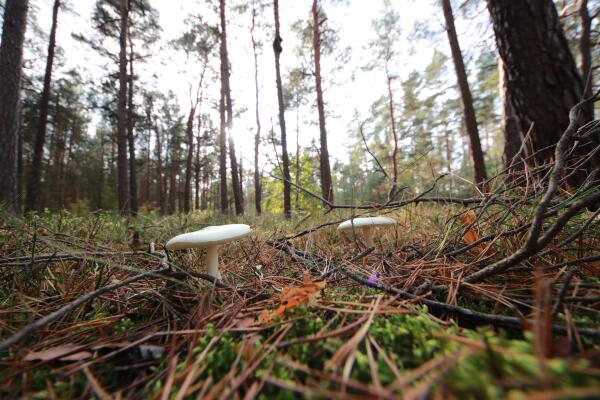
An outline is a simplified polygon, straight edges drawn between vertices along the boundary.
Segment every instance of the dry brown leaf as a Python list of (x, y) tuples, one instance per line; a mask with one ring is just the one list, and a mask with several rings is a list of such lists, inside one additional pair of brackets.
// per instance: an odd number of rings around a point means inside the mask
[(262, 324), (266, 324), (272, 321), (272, 316), (270, 312), (266, 309), (263, 309), (259, 315), (259, 323)]
[(275, 312), (276, 316), (283, 316), (285, 310), (291, 309), (301, 304), (307, 303), (310, 304), (314, 303), (315, 299), (319, 292), (321, 290), (325, 287), (326, 283), (325, 281), (315, 282), (312, 281), (309, 275), (305, 275), (303, 279), (303, 285), (299, 287), (293, 286), (284, 287), (280, 296), (280, 300), (281, 304)]
[[(465, 227), (472, 225), (464, 234), (463, 239), (466, 244), (471, 244), (480, 239), (477, 233), (473, 224), (476, 220), (476, 215), (472, 210), (468, 212), (460, 215), (458, 217)], [(483, 247), (479, 245), (469, 250), (475, 254), (480, 254), (484, 249)]]
[(313, 304), (318, 294), (326, 285), (326, 281), (312, 281), (310, 275), (303, 275), (303, 286), (289, 286), (282, 288), (282, 291), (280, 295), (280, 305), (272, 314), (266, 309), (262, 310), (259, 316), (259, 322), (264, 324), (270, 322), (274, 316), (280, 317), (284, 315), (285, 311), (293, 308), (301, 304)]
[(26, 361), (49, 361), (57, 359), (64, 361), (79, 361), (92, 357), (91, 353), (86, 351), (74, 352), (81, 347), (80, 346), (69, 344), (65, 344), (36, 352), (32, 352), (26, 355), (23, 360)]

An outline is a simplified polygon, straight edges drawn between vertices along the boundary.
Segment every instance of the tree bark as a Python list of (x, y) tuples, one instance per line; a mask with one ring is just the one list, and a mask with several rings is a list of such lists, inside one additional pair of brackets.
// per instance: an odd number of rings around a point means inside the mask
[[(147, 136), (146, 141), (147, 139), (146, 158), (146, 166), (145, 189), (145, 202), (149, 204), (151, 201), (150, 187), (151, 183), (151, 140), (152, 130), (150, 125)], [(151, 125), (151, 118), (149, 118), (148, 121)]]
[[(504, 65), (507, 95), (512, 105), (521, 132), (528, 132), (532, 126), (532, 131), (529, 138), (535, 157), (535, 161), (539, 166), (553, 159), (554, 147), (568, 125), (570, 108), (581, 99), (583, 86), (576, 65), (561, 27), (556, 9), (551, 0), (487, 0), (488, 9), (491, 15), (497, 46)], [(578, 185), (585, 177), (580, 174), (573, 174), (572, 184)], [(580, 123), (590, 121), (590, 114), (585, 112), (580, 117)]]
[(128, 0), (120, 0), (120, 32), (119, 41), (120, 45), (119, 62), (119, 83), (117, 117), (117, 139), (118, 155), (117, 159), (118, 181), (117, 185), (118, 189), (118, 203), (119, 211), (123, 214), (127, 214), (129, 207), (128, 203), (129, 199), (128, 176), (127, 165), (127, 131), (126, 127), (127, 85), (127, 45), (128, 7)]
[(163, 185), (162, 160), (162, 154), (161, 142), (160, 127), (157, 122), (156, 127), (156, 143), (157, 163), (156, 170), (157, 178), (156, 176), (157, 186), (157, 193), (159, 209), (161, 215), (166, 215), (166, 205), (164, 192)]
[(20, 97), (23, 51), (23, 45), (27, 21), (28, 0), (6, 0), (0, 54), (0, 150), (0, 206), (17, 215), (20, 211), (18, 181), (18, 144), (20, 132)]
[(279, 113), (279, 121), (281, 137), (282, 155), (283, 182), (284, 194), (284, 216), (287, 220), (291, 218), (291, 178), (289, 168), (289, 155), (287, 149), (287, 137), (285, 121), (285, 109), (283, 97), (283, 92), (280, 68), (280, 58), (282, 51), (282, 39), (280, 35), (279, 6), (278, 0), (274, 0), (275, 37), (273, 41), (273, 47), (275, 58), (276, 83)]
[(325, 122), (324, 102), (323, 97), (321, 77), (320, 50), (320, 26), (322, 22), (319, 17), (318, 0), (313, 0), (311, 12), (312, 16), (312, 32), (313, 34), (312, 41), (314, 64), (315, 85), (317, 97), (317, 105), (320, 135), (320, 172), (322, 197), (332, 203), (334, 202), (331, 172), (327, 142), (327, 134)]
[(296, 97), (296, 149), (295, 172), (295, 210), (300, 212), (300, 197), (299, 199), (300, 191), (300, 180), (301, 176), (300, 159), (300, 154), (299, 131), (299, 106), (300, 102), (299, 95), (297, 92)]
[[(168, 184), (169, 188), (168, 195), (168, 214), (172, 215), (176, 212), (178, 196), (178, 191), (177, 168), (177, 161), (173, 156), (173, 154), (171, 154), (169, 162)], [(170, 143), (171, 150), (173, 150), (173, 143)]]
[[(503, 155), (504, 163), (505, 167), (514, 166), (518, 169), (522, 169), (523, 163), (517, 163), (518, 159), (513, 162), (522, 145), (523, 136), (518, 126), (518, 122), (514, 113), (514, 110), (507, 93), (506, 74), (504, 64), (500, 58), (498, 61), (499, 87), (499, 91), (502, 110), (502, 119), (504, 139), (505, 139)], [(521, 156), (527, 156), (526, 152)]]
[(49, 102), (51, 90), (52, 74), (55, 50), (58, 13), (60, 6), (60, 0), (55, 0), (53, 6), (52, 21), (48, 45), (46, 64), (42, 94), (39, 105), (39, 116), (32, 160), (28, 182), (25, 206), (25, 210), (38, 210), (40, 207), (39, 198), (42, 170), (42, 164), (47, 128), (49, 109)]
[(200, 115), (198, 118), (198, 130), (196, 138), (195, 170), (195, 209), (200, 211), (200, 197), (201, 165), (200, 151), (201, 149), (201, 136), (202, 123)]
[(183, 211), (188, 214), (191, 210), (191, 189), (192, 167), (194, 144), (193, 127), (193, 123), (195, 111), (195, 107), (191, 105), (186, 126), (186, 132), (188, 144), (188, 150), (186, 160), (186, 168), (185, 172)]
[(256, 128), (254, 144), (254, 180), (255, 202), (255, 206), (256, 214), (260, 216), (262, 211), (262, 192), (259, 167), (259, 154), (260, 142), (261, 128), (259, 108), (259, 95), (258, 72), (258, 65), (257, 44), (254, 36), (255, 26), (256, 10), (253, 6), (252, 16), (251, 36), (254, 60), (254, 64), (255, 72), (254, 76), (255, 90), (255, 108)]
[(136, 167), (135, 147), (134, 126), (135, 126), (133, 98), (134, 90), (134, 78), (133, 61), (134, 53), (133, 44), (128, 31), (129, 51), (129, 59), (128, 94), (127, 117), (127, 132), (129, 155), (129, 209), (130, 215), (135, 216), (138, 214), (138, 187)]
[(186, 166), (183, 198), (183, 209), (185, 213), (189, 213), (191, 210), (191, 203), (192, 199), (191, 190), (192, 170), (193, 166), (194, 146), (193, 124), (197, 108), (201, 101), (201, 93), (205, 68), (201, 75), (195, 99), (190, 99), (190, 109), (186, 126), (186, 131), (188, 143), (188, 151), (186, 161)]
[[(209, 174), (209, 170), (208, 165), (205, 164), (202, 174), (202, 185), (200, 203), (200, 210), (208, 210), (208, 196), (210, 187)], [(206, 161), (206, 151), (203, 151), (204, 158)]]
[[(230, 82), (230, 71), (227, 44), (227, 38), (225, 8), (226, 8), (225, 0), (220, 0), (220, 11), (221, 33), (220, 44), (221, 74), (222, 96), (224, 96), (224, 104), (227, 114), (226, 127), (223, 131), (223, 135), (227, 135), (228, 139), (232, 184), (232, 190), (234, 197), (235, 211), (237, 216), (243, 214), (243, 205), (241, 193), (241, 185), (239, 179), (239, 173), (237, 160), (235, 151), (235, 147), (232, 135), (232, 121), (233, 117), (231, 93)], [(222, 194), (222, 201), (224, 199)]]
[(388, 96), (388, 109), (390, 120), (393, 144), (391, 157), (393, 174), (393, 180), (392, 187), (388, 195), (388, 200), (392, 201), (396, 195), (398, 188), (398, 166), (397, 162), (398, 144), (398, 137), (395, 118), (394, 105), (392, 86), (392, 77), (389, 72), (389, 57), (387, 57), (385, 63), (385, 68)]
[(483, 155), (472, 97), (468, 82), (461, 50), (456, 32), (450, 0), (442, 0), (442, 6), (445, 19), (447, 33), (451, 50), (461, 96), (464, 114), (466, 128), (469, 140), (471, 157), (473, 162), (474, 178), (475, 182), (480, 185), (487, 180), (487, 177)]
[[(593, 76), (591, 50), (590, 44), (591, 24), (591, 19), (588, 12), (588, 0), (580, 0), (579, 12), (581, 23), (581, 34), (579, 42), (579, 47), (581, 59), (581, 64), (580, 68), (581, 72), (581, 76), (584, 84), (584, 97), (589, 98), (593, 93)], [(590, 120), (594, 120), (594, 104), (590, 102), (586, 105)]]
[(226, 60), (226, 56), (225, 27), (225, 0), (220, 0), (220, 19), (221, 23), (220, 44), (220, 61), (221, 83), (219, 107), (220, 119), (219, 144), (219, 165), (220, 187), (220, 204), (222, 213), (227, 214), (229, 209), (228, 204), (227, 179), (226, 162), (227, 153), (226, 132), (226, 85), (225, 80), (229, 70)]
[(231, 131), (229, 131), (229, 151), (231, 171), (232, 183), (235, 209), (236, 215), (242, 215), (244, 212), (242, 194), (242, 188), (241, 186), (239, 165), (238, 165), (235, 151), (235, 147)]

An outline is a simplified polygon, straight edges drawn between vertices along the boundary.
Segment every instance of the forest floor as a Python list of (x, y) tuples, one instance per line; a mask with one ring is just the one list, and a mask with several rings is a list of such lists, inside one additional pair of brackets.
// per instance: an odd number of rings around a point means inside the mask
[[(229, 218), (207, 213), (165, 217), (144, 213), (133, 220), (102, 212), (79, 215), (67, 212), (39, 214), (22, 219), (2, 218), (0, 230), (0, 348), (0, 398), (144, 398), (159, 399), (267, 398), (593, 398), (600, 393), (600, 292), (600, 262), (592, 257), (600, 246), (600, 222), (587, 210), (572, 220), (546, 250), (513, 270), (479, 283), (462, 282), (462, 277), (517, 250), (526, 239), (526, 230), (499, 236), (528, 222), (535, 208), (524, 205), (500, 220), (506, 206), (474, 207), (438, 203), (409, 205), (378, 213), (395, 218), (399, 224), (391, 229), (377, 229), (374, 249), (366, 249), (358, 237), (335, 230), (337, 221), (351, 216), (350, 211), (316, 212), (284, 223), (279, 217)], [(221, 249), (222, 282), (216, 282), (205, 274), (203, 249), (164, 253), (163, 245), (173, 235), (221, 223), (252, 223), (253, 235)], [(492, 238), (470, 248), (465, 246), (491, 234)], [(9, 347), (4, 341), (16, 337)]]

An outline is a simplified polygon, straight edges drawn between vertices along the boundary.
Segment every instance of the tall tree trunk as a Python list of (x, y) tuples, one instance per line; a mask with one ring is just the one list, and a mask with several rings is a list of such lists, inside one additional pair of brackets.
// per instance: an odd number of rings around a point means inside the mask
[(18, 180), (18, 140), (20, 133), (20, 96), (23, 50), (23, 45), (27, 21), (28, 0), (6, 0), (0, 52), (0, 135), (0, 166), (0, 206), (4, 207), (9, 211), (16, 214), (20, 212)]
[(200, 115), (198, 118), (198, 130), (196, 138), (196, 142), (195, 167), (195, 209), (198, 210), (200, 209), (200, 187), (201, 175), (200, 177), (201, 169), (201, 160), (200, 156), (201, 142), (201, 135), (202, 123)]
[(196, 94), (196, 99), (190, 99), (191, 104), (186, 126), (186, 132), (188, 144), (188, 151), (186, 161), (186, 166), (184, 187), (183, 196), (183, 211), (188, 214), (191, 210), (191, 202), (192, 198), (191, 193), (191, 186), (193, 162), (194, 150), (194, 145), (193, 124), (197, 107), (201, 100), (201, 95), (200, 93), (203, 82), (204, 72), (203, 70), (199, 83), (198, 90)]
[(161, 137), (160, 132), (160, 127), (157, 122), (156, 127), (156, 142), (157, 164), (156, 169), (157, 193), (159, 210), (161, 215), (166, 215), (166, 205), (163, 184), (162, 161)]
[(259, 153), (261, 129), (259, 109), (259, 95), (258, 72), (258, 61), (257, 46), (254, 34), (255, 28), (256, 10), (253, 5), (252, 14), (251, 36), (254, 60), (254, 64), (255, 72), (254, 76), (255, 90), (255, 108), (256, 128), (254, 144), (254, 180), (255, 202), (256, 215), (261, 215), (262, 209), (262, 191), (260, 179), (259, 164)]
[(184, 213), (189, 213), (191, 210), (191, 185), (192, 171), (193, 153), (194, 147), (193, 124), (195, 109), (195, 107), (191, 106), (186, 126), (186, 130), (188, 145), (188, 150), (186, 160), (185, 180), (184, 184), (183, 203), (183, 209)]
[[(488, 9), (491, 15), (497, 46), (504, 65), (506, 80), (507, 95), (512, 105), (521, 132), (527, 132), (533, 127), (529, 138), (535, 155), (535, 161), (540, 165), (553, 159), (555, 145), (568, 125), (570, 108), (581, 99), (583, 86), (574, 60), (559, 22), (558, 15), (552, 0), (487, 0)], [(574, 174), (571, 183), (577, 185), (583, 181), (584, 174)], [(590, 116), (587, 111), (580, 116), (580, 122), (589, 121)]]
[(243, 167), (243, 158), (240, 158), (239, 165), (239, 173), (240, 191), (240, 195), (242, 203), (243, 204), (244, 204), (244, 200), (243, 183), (244, 174)]
[(227, 44), (227, 35), (225, 9), (226, 7), (225, 0), (220, 0), (220, 11), (221, 33), (220, 47), (221, 65), (221, 77), (222, 93), (225, 97), (224, 101), (227, 114), (226, 129), (226, 133), (228, 137), (229, 153), (234, 201), (236, 215), (243, 215), (243, 205), (241, 193), (241, 184), (239, 180), (239, 176), (238, 165), (235, 151), (235, 147), (232, 135), (232, 125), (233, 113), (230, 82), (230, 71)]
[(300, 192), (299, 188), (300, 184), (300, 176), (301, 172), (300, 163), (300, 154), (299, 131), (299, 106), (300, 102), (299, 95), (297, 92), (296, 97), (296, 149), (295, 172), (295, 210), (300, 212), (300, 202), (299, 198)]
[(393, 144), (393, 148), (391, 156), (393, 175), (393, 180), (392, 187), (388, 195), (388, 200), (391, 200), (395, 197), (398, 190), (398, 166), (397, 162), (398, 144), (398, 137), (396, 125), (393, 94), (392, 87), (392, 77), (389, 72), (389, 57), (387, 57), (385, 63), (385, 70), (388, 94), (388, 110), (390, 118)]
[(30, 172), (27, 188), (25, 207), (26, 210), (34, 210), (39, 209), (39, 193), (42, 170), (42, 164), (47, 127), (52, 77), (52, 72), (54, 59), (57, 27), (58, 13), (60, 6), (60, 0), (55, 0), (53, 8), (52, 21), (48, 45), (45, 73), (42, 93), (39, 105), (39, 117)]
[(71, 132), (70, 136), (67, 129), (67, 144), (65, 162), (62, 181), (63, 183), (62, 199), (61, 200), (62, 204), (62, 208), (67, 208), (71, 202), (77, 200), (72, 198), (69, 198), (68, 193), (76, 190), (76, 188), (74, 189), (75, 184), (68, 179), (71, 174), (71, 164), (73, 152), (74, 145), (78, 140), (76, 127), (71, 126)]
[(202, 185), (200, 204), (200, 210), (208, 210), (208, 195), (210, 187), (209, 176), (209, 169), (206, 163), (206, 155), (204, 150), (203, 158), (205, 161), (205, 163), (202, 175), (202, 180), (201, 187)]
[(281, 135), (282, 157), (284, 200), (284, 215), (286, 219), (291, 218), (291, 179), (289, 169), (289, 157), (287, 149), (287, 138), (285, 122), (285, 108), (284, 104), (282, 83), (280, 69), (280, 58), (282, 51), (282, 39), (280, 35), (279, 6), (278, 0), (274, 0), (275, 37), (273, 41), (273, 48), (275, 56), (276, 83), (277, 91), (279, 114), (279, 122)]
[(242, 191), (242, 184), (240, 180), (240, 173), (235, 151), (235, 147), (231, 131), (229, 131), (229, 151), (231, 171), (234, 200), (236, 215), (242, 215), (244, 212), (243, 206)]
[[(150, 125), (148, 131), (147, 138), (146, 161), (146, 166), (145, 189), (145, 202), (149, 204), (151, 201), (150, 187), (151, 181), (151, 140), (152, 130)], [(149, 119), (150, 124), (152, 119)]]
[(221, 82), (219, 108), (220, 118), (219, 145), (219, 165), (220, 187), (220, 204), (222, 213), (228, 213), (229, 209), (228, 202), (226, 160), (227, 155), (226, 128), (226, 85), (225, 80), (229, 72), (229, 67), (226, 60), (227, 54), (225, 35), (226, 34), (225, 27), (226, 23), (225, 16), (225, 0), (220, 0), (220, 19), (221, 23), (220, 46), (220, 80)]
[(135, 125), (134, 114), (133, 96), (134, 92), (134, 75), (133, 64), (134, 50), (130, 35), (128, 33), (129, 47), (129, 65), (128, 88), (127, 122), (127, 131), (129, 154), (129, 182), (130, 214), (136, 216), (138, 212), (138, 187), (136, 167), (135, 148), (134, 125)]
[[(169, 170), (169, 179), (168, 204), (168, 213), (171, 215), (176, 212), (178, 195), (177, 165), (172, 153), (170, 157)], [(171, 148), (173, 147), (173, 144), (170, 144)]]
[(314, 62), (315, 88), (316, 86), (318, 116), (320, 132), (320, 172), (322, 197), (332, 203), (334, 202), (331, 172), (327, 142), (327, 133), (325, 123), (325, 116), (321, 77), (320, 50), (321, 39), (320, 36), (320, 26), (322, 22), (319, 16), (318, 0), (313, 0), (311, 12), (312, 14), (312, 31), (313, 35), (312, 40)]
[[(588, 0), (580, 0), (579, 12), (581, 23), (581, 34), (579, 42), (579, 48), (581, 59), (581, 64), (580, 68), (581, 72), (581, 76), (584, 84), (584, 89), (583, 93), (586, 98), (592, 96), (593, 86), (593, 76), (591, 50), (590, 43), (591, 23), (591, 19), (588, 12)], [(587, 104), (588, 112), (590, 120), (594, 119), (594, 104), (591, 102)]]
[(507, 86), (505, 69), (504, 64), (500, 58), (498, 62), (499, 88), (500, 97), (502, 109), (502, 118), (504, 138), (505, 139), (503, 155), (504, 161), (504, 165), (507, 167), (512, 164), (518, 169), (523, 167), (523, 163), (517, 163), (518, 160), (512, 161), (520, 150), (522, 142), (522, 134), (519, 129), (517, 121), (514, 112), (513, 107), (507, 94)]
[(479, 185), (483, 183), (487, 178), (483, 155), (472, 97), (468, 82), (462, 55), (456, 32), (450, 0), (442, 0), (442, 6), (445, 19), (447, 33), (451, 50), (461, 96), (464, 114), (465, 123), (470, 145), (470, 151), (473, 164), (475, 182)]
[(117, 160), (118, 180), (118, 203), (119, 211), (123, 214), (127, 214), (129, 207), (128, 203), (129, 199), (128, 176), (127, 165), (127, 133), (126, 124), (127, 120), (126, 116), (127, 102), (127, 45), (128, 7), (128, 0), (120, 0), (120, 32), (119, 41), (120, 45), (119, 62), (119, 83), (117, 117), (117, 136), (118, 156)]
[(23, 177), (24, 173), (23, 156), (23, 135), (18, 135), (17, 152), (17, 193), (23, 193)]

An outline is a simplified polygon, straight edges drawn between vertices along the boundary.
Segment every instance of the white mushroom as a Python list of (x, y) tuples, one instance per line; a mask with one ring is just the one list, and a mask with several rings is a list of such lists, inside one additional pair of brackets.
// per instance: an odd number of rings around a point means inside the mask
[(210, 226), (200, 230), (179, 235), (174, 237), (167, 242), (166, 247), (169, 250), (178, 250), (192, 248), (206, 248), (207, 254), (207, 266), (208, 274), (218, 279), (222, 278), (219, 270), (218, 251), (219, 246), (250, 234), (252, 230), (249, 225), (241, 224), (230, 224), (219, 226)]
[(373, 228), (378, 226), (389, 225), (394, 225), (397, 223), (394, 219), (386, 217), (364, 217), (362, 218), (356, 218), (346, 221), (342, 223), (338, 226), (338, 230), (342, 230), (357, 229), (361, 231), (364, 237), (366, 243), (368, 247), (374, 247), (373, 238)]

